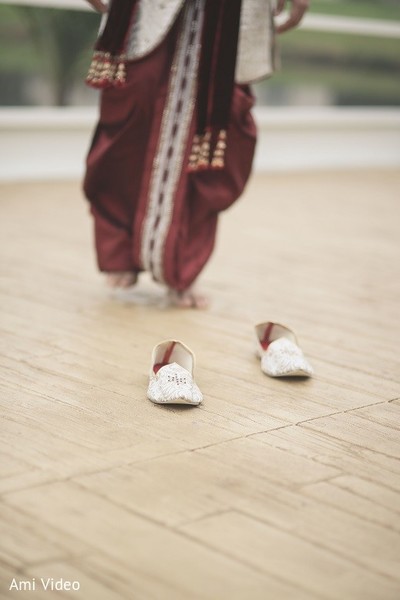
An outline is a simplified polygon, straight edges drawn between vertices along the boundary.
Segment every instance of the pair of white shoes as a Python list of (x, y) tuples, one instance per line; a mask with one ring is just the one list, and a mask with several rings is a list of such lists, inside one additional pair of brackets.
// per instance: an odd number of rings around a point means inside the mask
[[(158, 404), (181, 404), (198, 405), (203, 401), (203, 395), (194, 380), (195, 358), (193, 352), (184, 344), (177, 340), (167, 340), (156, 345), (152, 353), (149, 385), (147, 395), (149, 400)], [(313, 375), (313, 370), (298, 345), (296, 337), (292, 331), (286, 327), (276, 323), (267, 322), (256, 325), (255, 329), (257, 344), (257, 353), (261, 360), (261, 370), (270, 377), (290, 377), (294, 376), (309, 377)]]

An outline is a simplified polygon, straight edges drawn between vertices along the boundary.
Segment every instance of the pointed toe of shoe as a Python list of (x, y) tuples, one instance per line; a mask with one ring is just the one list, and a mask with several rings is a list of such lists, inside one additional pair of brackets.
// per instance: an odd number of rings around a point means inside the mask
[(172, 363), (160, 368), (158, 372), (151, 375), (147, 395), (149, 400), (158, 404), (182, 404), (197, 405), (202, 402), (203, 397), (197, 385), (193, 380), (192, 376), (186, 369), (175, 363)]
[(306, 359), (298, 343), (294, 332), (287, 327), (279, 323), (268, 321), (257, 324), (255, 329), (257, 344), (257, 353), (261, 360), (261, 368), (264, 373), (271, 377), (311, 377), (313, 374), (313, 369)]
[(306, 359), (302, 351), (297, 344), (285, 338), (280, 338), (275, 341), (270, 343), (266, 351), (262, 353), (261, 360), (261, 368), (264, 373), (271, 377), (311, 377), (313, 374), (313, 369)]

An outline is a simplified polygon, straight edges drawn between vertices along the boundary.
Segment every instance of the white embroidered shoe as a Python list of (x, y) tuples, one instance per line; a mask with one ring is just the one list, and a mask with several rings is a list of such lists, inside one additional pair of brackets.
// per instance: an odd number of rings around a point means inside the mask
[(156, 345), (152, 353), (150, 377), (147, 395), (148, 399), (157, 404), (184, 404), (197, 405), (202, 402), (203, 397), (193, 378), (194, 365), (195, 361), (192, 351), (185, 345), (181, 342), (176, 340), (167, 340)]
[(303, 352), (298, 345), (295, 334), (285, 326), (276, 323), (268, 322), (258, 324), (255, 328), (257, 339), (257, 352), (261, 360), (261, 368), (264, 373), (272, 377), (282, 377), (295, 376), (310, 377), (313, 373), (313, 369), (304, 356)]

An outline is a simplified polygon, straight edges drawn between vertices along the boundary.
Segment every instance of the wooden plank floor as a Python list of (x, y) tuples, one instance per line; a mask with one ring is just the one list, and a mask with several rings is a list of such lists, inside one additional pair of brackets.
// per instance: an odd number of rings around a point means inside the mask
[[(77, 183), (1, 184), (1, 367), (0, 574), (2, 598), (16, 598), (10, 582), (36, 582), (36, 593), (20, 592), (18, 598), (72, 597), (87, 600), (221, 600), (313, 600), (397, 600), (400, 596), (400, 299), (399, 204), (400, 174), (392, 171), (256, 175), (242, 200), (222, 218), (216, 253), (203, 278), (203, 288), (213, 299), (208, 312), (180, 311), (167, 306), (162, 291), (145, 276), (133, 293), (111, 297), (95, 269), (89, 215)], [(196, 379), (206, 398), (200, 408), (157, 407), (146, 400), (147, 375), (152, 345), (169, 337), (183, 339), (197, 355)], [(253, 349), (253, 324), (263, 320), (281, 321), (294, 329), (317, 374), (310, 381), (275, 381), (262, 374)], [(39, 578), (80, 582), (79, 592), (44, 592)]]

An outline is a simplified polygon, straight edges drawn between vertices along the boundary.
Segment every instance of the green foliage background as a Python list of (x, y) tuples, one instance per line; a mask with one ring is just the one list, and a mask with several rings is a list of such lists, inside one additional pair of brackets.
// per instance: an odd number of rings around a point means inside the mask
[(73, 85), (83, 80), (88, 67), (99, 24), (100, 16), (93, 12), (4, 5), (0, 5), (0, 104), (29, 104), (29, 100), (24, 93), (24, 82), (35, 76), (50, 86), (52, 105), (68, 105), (70, 92)]
[[(92, 12), (35, 8), (0, 4), (0, 105), (32, 104), (36, 101), (30, 97), (27, 82), (34, 80), (48, 89), (51, 104), (64, 105), (71, 101), (71, 90), (84, 87), (83, 81), (90, 61), (91, 49), (95, 40), (100, 17)], [(400, 104), (400, 40), (384, 38), (296, 30), (279, 37), (282, 68), (270, 81), (257, 86), (261, 92), (267, 88), (272, 100), (276, 91), (276, 104), (283, 98), (279, 91), (285, 90), (284, 98), (288, 97), (287, 91), (294, 90), (300, 86), (327, 88), (338, 105), (378, 105), (383, 106)], [(400, 0), (312, 0), (310, 12), (334, 15), (400, 21)], [(95, 101), (95, 95), (88, 94), (84, 100), (90, 103)]]
[[(282, 68), (268, 84), (272, 90), (284, 87), (286, 90), (298, 86), (322, 86), (331, 91), (335, 99), (335, 103), (341, 105), (400, 105), (400, 40), (367, 36), (297, 30), (281, 37), (279, 41), (282, 59)], [(400, 23), (400, 1), (394, 0), (311, 0), (311, 13), (396, 21)]]

